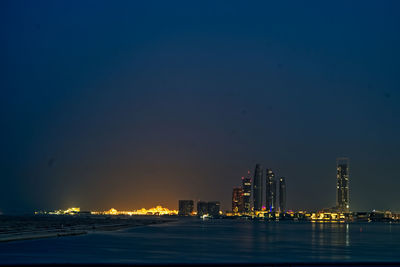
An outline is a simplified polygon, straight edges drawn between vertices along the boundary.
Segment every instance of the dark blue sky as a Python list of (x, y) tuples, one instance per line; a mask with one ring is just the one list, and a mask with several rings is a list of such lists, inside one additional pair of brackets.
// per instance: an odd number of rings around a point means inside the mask
[(0, 8), (0, 83), (1, 87), (0, 110), (0, 168), (1, 172), (0, 211), (13, 212), (61, 208), (74, 205), (87, 209), (133, 209), (162, 204), (176, 209), (178, 199), (221, 200), (224, 210), (230, 208), (231, 188), (240, 184), (240, 177), (259, 162), (287, 179), (288, 207), (294, 209), (314, 209), (335, 206), (335, 158), (348, 155), (351, 161), (351, 205), (354, 210), (387, 209), (400, 210), (399, 190), (400, 186), (400, 104), (400, 1), (262, 1), (257, 2), (240, 1), (175, 1), (0, 1)]

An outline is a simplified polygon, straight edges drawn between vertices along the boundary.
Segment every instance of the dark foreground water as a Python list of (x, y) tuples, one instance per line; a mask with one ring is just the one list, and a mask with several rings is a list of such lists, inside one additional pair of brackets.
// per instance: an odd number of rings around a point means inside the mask
[(321, 262), (400, 262), (400, 224), (373, 223), (333, 224), (290, 222), (263, 222), (239, 220), (214, 220), (204, 221), (192, 219), (180, 219), (179, 221), (171, 223), (133, 228), (121, 231), (98, 233), (80, 236), (54, 238), (6, 243), (0, 243), (0, 264), (43, 263), (179, 263), (234, 263)]

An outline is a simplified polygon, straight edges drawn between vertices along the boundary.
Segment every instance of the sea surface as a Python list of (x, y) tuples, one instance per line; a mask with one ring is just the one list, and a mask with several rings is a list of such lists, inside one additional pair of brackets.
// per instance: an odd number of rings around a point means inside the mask
[(400, 224), (378, 223), (345, 223), (271, 222), (226, 219), (206, 220), (187, 218), (163, 224), (136, 227), (119, 231), (107, 232), (100, 232), (79, 236), (74, 236), (0, 243), (0, 264), (45, 263), (258, 263), (335, 262), (400, 262)]

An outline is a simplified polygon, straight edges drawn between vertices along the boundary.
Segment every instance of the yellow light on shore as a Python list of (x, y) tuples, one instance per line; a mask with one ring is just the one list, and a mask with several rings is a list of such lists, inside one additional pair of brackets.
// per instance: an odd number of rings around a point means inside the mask
[(78, 213), (80, 212), (80, 208), (78, 207), (73, 207), (69, 208), (63, 212), (66, 214)]
[(99, 212), (91, 212), (91, 214), (95, 214), (100, 215), (98, 214), (109, 215), (131, 215), (129, 216), (136, 215), (177, 215), (179, 211), (175, 210), (170, 210), (161, 206), (157, 206), (149, 209), (144, 208), (132, 211), (119, 211), (113, 208), (107, 211)]
[(317, 213), (312, 213), (311, 218), (312, 221), (325, 221), (332, 222), (341, 221), (345, 219), (345, 215), (343, 213), (329, 212), (319, 212)]
[(33, 213), (38, 214), (42, 214), (59, 215), (75, 215), (80, 213), (80, 208), (78, 207), (72, 207), (65, 210), (57, 210), (46, 212), (48, 211), (36, 211)]

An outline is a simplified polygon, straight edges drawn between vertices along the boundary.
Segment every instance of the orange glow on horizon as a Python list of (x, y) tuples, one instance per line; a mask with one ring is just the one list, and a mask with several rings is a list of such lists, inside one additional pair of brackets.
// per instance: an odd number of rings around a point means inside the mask
[(158, 206), (148, 209), (143, 208), (138, 210), (130, 211), (119, 211), (113, 208), (107, 211), (103, 211), (97, 212), (98, 211), (91, 212), (91, 214), (100, 215), (131, 215), (129, 216), (136, 215), (177, 215), (179, 211), (175, 210), (170, 210), (161, 206)]

